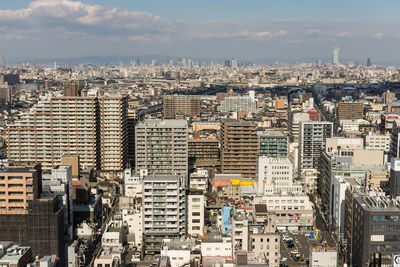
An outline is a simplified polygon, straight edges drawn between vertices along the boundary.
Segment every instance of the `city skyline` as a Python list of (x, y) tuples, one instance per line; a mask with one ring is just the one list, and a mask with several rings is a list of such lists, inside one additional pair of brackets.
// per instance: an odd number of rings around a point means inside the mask
[(121, 55), (127, 56), (158, 55), (177, 57), (220, 59), (232, 57), (246, 61), (275, 60), (291, 63), (295, 61), (311, 61), (329, 58), (333, 47), (340, 47), (341, 61), (354, 60), (364, 64), (369, 56), (375, 64), (389, 65), (398, 65), (400, 58), (396, 52), (397, 44), (400, 37), (395, 30), (400, 24), (394, 11), (400, 4), (394, 1), (389, 5), (380, 5), (374, 1), (347, 3), (343, 1), (327, 4), (309, 1), (299, 6), (290, 1), (281, 1), (277, 3), (262, 1), (254, 1), (250, 3), (219, 1), (215, 3), (207, 0), (202, 5), (188, 4), (181, 1), (172, 1), (167, 4), (160, 1), (146, 2), (117, 0), (112, 2), (100, 0), (94, 1), (44, 0), (24, 1), (3, 3), (0, 9), (0, 30), (4, 38), (0, 48), (11, 62), (15, 59), (66, 58), (88, 56)]

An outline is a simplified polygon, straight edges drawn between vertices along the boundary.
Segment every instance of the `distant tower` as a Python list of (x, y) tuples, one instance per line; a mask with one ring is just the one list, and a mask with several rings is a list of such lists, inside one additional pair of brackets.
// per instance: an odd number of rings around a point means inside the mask
[(338, 47), (334, 47), (333, 51), (332, 60), (332, 64), (335, 65), (339, 65), (339, 49)]
[(371, 59), (369, 58), (367, 58), (367, 67), (371, 67), (372, 63), (371, 64)]
[(224, 66), (229, 68), (233, 66), (232, 65), (231, 62), (232, 64), (231, 60), (225, 60), (224, 65)]

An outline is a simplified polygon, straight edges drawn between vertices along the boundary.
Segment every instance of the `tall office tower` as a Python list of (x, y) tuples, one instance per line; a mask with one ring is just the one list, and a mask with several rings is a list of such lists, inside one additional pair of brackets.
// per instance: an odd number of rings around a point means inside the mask
[(333, 49), (332, 60), (332, 64), (335, 65), (339, 65), (339, 49), (338, 47), (334, 47)]
[(231, 60), (225, 60), (224, 65), (226, 67), (230, 67), (228, 68), (232, 67), (232, 63)]
[(248, 96), (227, 96), (222, 100), (220, 105), (217, 108), (219, 112), (235, 112), (244, 111), (254, 113), (258, 113), (256, 102), (256, 101), (252, 100), (252, 98)]
[(372, 65), (371, 60), (368, 56), (367, 61), (367, 67), (371, 67)]
[(7, 85), (0, 85), (0, 105), (6, 105), (6, 104), (11, 102), (12, 99), (11, 98), (12, 95), (11, 90), (11, 86), (6, 84)]
[(170, 120), (148, 119), (137, 124), (135, 132), (135, 163), (137, 172), (142, 169), (147, 169), (149, 175), (177, 175), (185, 178), (185, 185), (188, 175), (188, 123), (184, 120)]
[(184, 118), (185, 117), (199, 117), (201, 112), (200, 105), (201, 101), (200, 96), (194, 95), (163, 95), (163, 104), (164, 118), (169, 119), (174, 119), (178, 117)]
[(57, 255), (62, 265), (64, 262), (64, 238), (63, 209), (58, 207), (57, 199), (55, 195), (48, 195), (44, 196), (40, 195), (41, 175), (40, 165), (36, 165), (29, 167), (10, 167), (6, 169), (0, 170), (0, 240), (5, 240), (12, 241), (21, 245), (31, 247), (33, 255), (37, 255), (40, 257), (48, 255)]
[(257, 132), (258, 137), (259, 141), (259, 155), (276, 158), (278, 157), (282, 157), (286, 158), (288, 155), (288, 136), (284, 133), (281, 131), (264, 131), (262, 132)]
[(81, 91), (84, 87), (84, 81), (75, 81), (71, 82), (64, 82), (63, 85), (63, 96), (67, 97), (76, 96), (80, 96)]
[(345, 102), (341, 102), (337, 104), (336, 109), (336, 114), (341, 122), (341, 120), (354, 120), (363, 119), (364, 117), (364, 105), (363, 103)]
[(300, 122), (299, 133), (299, 148), (298, 165), (299, 175), (301, 174), (301, 170), (308, 169), (318, 169), (319, 161), (325, 145), (326, 138), (329, 138), (333, 136), (333, 123), (325, 121), (317, 122)]
[(185, 191), (182, 177), (174, 176), (145, 176), (143, 179), (143, 202), (144, 234), (143, 238), (145, 251), (152, 252), (159, 252), (161, 248), (162, 239), (179, 239), (186, 235), (186, 221), (185, 223), (186, 210)]
[(252, 123), (243, 121), (233, 120), (226, 120), (222, 122), (219, 139), (220, 139), (221, 155), (221, 161), (222, 173), (231, 174), (241, 174), (245, 177), (251, 178), (255, 178), (256, 174), (256, 165), (258, 150), (258, 141), (256, 131), (256, 125)]
[(128, 97), (103, 97), (99, 99), (100, 101), (100, 118), (101, 152), (101, 169), (106, 170), (123, 170), (128, 161), (128, 132), (127, 117)]
[(8, 83), (6, 84), (10, 85), (14, 85), (19, 83), (19, 74), (0, 74), (0, 85)]
[(22, 115), (20, 119), (8, 125), (8, 157), (9, 161), (26, 163), (34, 162), (41, 163), (44, 169), (50, 169), (56, 165), (60, 165), (62, 156), (67, 155), (78, 155), (83, 169), (100, 169), (101, 157), (99, 129), (100, 129), (99, 116), (98, 99), (91, 97), (77, 97), (63, 98), (52, 98), (48, 101), (39, 102), (31, 111)]

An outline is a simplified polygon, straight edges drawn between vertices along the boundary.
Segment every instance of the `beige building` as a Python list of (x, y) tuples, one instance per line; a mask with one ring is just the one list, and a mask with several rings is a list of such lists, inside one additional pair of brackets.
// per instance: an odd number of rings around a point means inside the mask
[(12, 162), (40, 162), (45, 170), (61, 164), (61, 158), (66, 155), (71, 156), (79, 156), (80, 169), (95, 169), (118, 170), (124, 169), (127, 159), (127, 138), (126, 127), (125, 98), (119, 98), (75, 97), (61, 97), (39, 102), (31, 111), (24, 114), (14, 122), (8, 125), (8, 159)]
[(0, 172), (0, 214), (28, 214), (28, 201), (36, 199), (39, 197), (38, 190), (41, 173), (41, 168), (39, 164), (31, 167), (11, 167), (4, 169)]
[(240, 174), (246, 177), (255, 179), (256, 175), (256, 169), (258, 150), (258, 138), (256, 132), (256, 125), (252, 123), (243, 121), (233, 120), (224, 120), (221, 125), (220, 138), (219, 138), (221, 150), (221, 161), (222, 173), (227, 174)]
[(174, 119), (178, 117), (199, 117), (201, 109), (200, 108), (200, 96), (194, 95), (164, 95), (163, 100), (163, 104), (164, 118), (169, 119)]

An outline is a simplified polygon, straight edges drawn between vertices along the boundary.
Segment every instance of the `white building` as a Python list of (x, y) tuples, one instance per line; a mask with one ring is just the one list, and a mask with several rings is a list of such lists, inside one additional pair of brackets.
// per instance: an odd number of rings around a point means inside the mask
[(310, 248), (309, 259), (309, 267), (336, 267), (337, 265), (337, 253), (336, 248), (326, 247), (317, 247), (315, 248)]
[(196, 171), (190, 174), (190, 189), (198, 190), (204, 192), (206, 192), (208, 188), (208, 180), (209, 174), (208, 170), (204, 169), (196, 169)]
[(139, 175), (134, 175), (132, 174), (132, 170), (130, 168), (126, 168), (124, 172), (124, 194), (125, 196), (133, 198), (138, 197), (142, 197), (142, 185), (143, 185)]
[(171, 266), (172, 267), (190, 266), (190, 265), (192, 258), (192, 250), (195, 250), (196, 248), (195, 242), (191, 241), (176, 241), (164, 240), (162, 245), (161, 256), (164, 257), (169, 257), (170, 262)]
[(365, 149), (374, 150), (384, 150), (385, 152), (389, 152), (390, 150), (391, 140), (391, 136), (389, 132), (385, 135), (377, 134), (378, 133), (369, 132), (365, 137)]
[(187, 233), (191, 235), (196, 235), (200, 237), (203, 235), (204, 217), (204, 211), (205, 199), (203, 194), (196, 194), (191, 192), (187, 197), (187, 201), (188, 205), (187, 206), (188, 211), (187, 218)]
[(273, 187), (272, 194), (299, 193), (301, 192), (301, 185), (293, 184), (293, 169), (292, 162), (287, 158), (272, 158), (264, 156), (259, 156), (257, 161), (258, 175), (258, 193), (264, 195), (271, 194), (271, 186)]
[(336, 225), (341, 233), (345, 232), (344, 231), (344, 224), (345, 202), (345, 194), (346, 190), (349, 185), (349, 183), (341, 176), (333, 176), (331, 182), (331, 196), (330, 203), (329, 207), (331, 216), (332, 216), (332, 220)]
[(242, 213), (237, 213), (232, 216), (232, 238), (234, 251), (248, 251), (248, 246), (249, 246), (248, 242), (249, 236), (248, 219), (245, 213), (241, 212)]
[(128, 241), (133, 240), (135, 246), (139, 247), (142, 245), (143, 227), (143, 219), (141, 206), (138, 205), (136, 208), (132, 209), (122, 209), (122, 219), (124, 224), (128, 226)]

